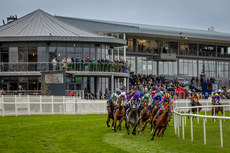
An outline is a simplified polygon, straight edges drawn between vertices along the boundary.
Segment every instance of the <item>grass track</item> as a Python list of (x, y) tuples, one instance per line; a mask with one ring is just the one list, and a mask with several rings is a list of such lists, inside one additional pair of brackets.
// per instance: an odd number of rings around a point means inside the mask
[[(145, 136), (139, 135), (134, 136), (132, 135), (127, 136), (123, 122), (122, 131), (114, 132), (109, 128), (106, 127), (106, 115), (49, 115), (45, 116), (30, 116), (6, 117), (0, 118), (0, 153), (23, 152), (69, 152), (144, 152), (173, 152), (177, 153), (192, 152), (203, 152), (201, 153), (210, 152), (230, 152), (230, 121), (226, 120), (223, 124), (224, 148), (220, 148), (220, 142), (219, 121), (214, 122), (209, 119), (206, 125), (207, 137), (207, 145), (203, 145), (203, 123), (201, 118), (200, 123), (198, 126), (196, 119), (194, 119), (194, 142), (190, 142), (190, 122), (187, 118), (187, 125), (185, 128), (185, 141), (178, 137), (174, 134), (173, 119), (171, 122), (165, 133), (164, 137), (157, 142), (155, 141), (150, 141), (151, 137), (149, 134), (151, 129), (148, 125)], [(226, 116), (230, 116), (230, 113), (226, 113)]]

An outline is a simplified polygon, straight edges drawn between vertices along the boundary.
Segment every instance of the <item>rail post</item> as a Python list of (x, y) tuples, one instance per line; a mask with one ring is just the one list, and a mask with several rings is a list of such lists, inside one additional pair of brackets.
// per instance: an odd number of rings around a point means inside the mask
[(175, 134), (177, 134), (176, 123), (176, 114), (174, 112), (174, 126)]
[(30, 104), (29, 95), (27, 95), (27, 99), (28, 107), (28, 115), (30, 115)]
[(222, 119), (219, 119), (220, 125), (220, 138), (221, 144), (221, 148), (223, 148), (223, 138), (222, 125)]
[[(214, 113), (214, 117), (215, 115), (215, 107), (213, 107)], [(216, 122), (216, 119), (214, 119), (214, 122)], [(215, 105), (214, 104), (214, 106), (215, 106)]]
[(185, 138), (184, 131), (184, 121), (186, 117), (182, 116), (182, 134), (183, 140)]
[(194, 118), (190, 117), (190, 120), (191, 124), (190, 122), (191, 126), (191, 140), (193, 143), (193, 119)]
[(15, 94), (15, 116), (18, 116), (17, 109), (17, 98)]
[(42, 114), (42, 99), (40, 94), (40, 114)]
[(204, 138), (204, 145), (206, 145), (206, 128), (205, 123), (206, 125), (206, 120), (207, 119), (203, 118), (203, 124)]
[(51, 99), (51, 113), (54, 114), (54, 99), (52, 94)]
[(179, 115), (177, 115), (177, 123), (178, 133), (178, 137), (180, 137), (180, 136), (179, 127), (180, 129), (179, 120)]
[(2, 94), (2, 117), (4, 117), (4, 96)]
[[(199, 110), (197, 106), (197, 115), (199, 115)], [(197, 117), (197, 124), (199, 124), (199, 117)]]

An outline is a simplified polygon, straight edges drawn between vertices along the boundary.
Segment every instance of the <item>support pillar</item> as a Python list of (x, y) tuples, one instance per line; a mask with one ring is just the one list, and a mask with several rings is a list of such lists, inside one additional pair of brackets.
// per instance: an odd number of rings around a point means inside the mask
[[(117, 54), (119, 60), (119, 47), (117, 47)], [(117, 34), (117, 38), (119, 39), (119, 34)]]
[(129, 93), (129, 77), (127, 77), (126, 80), (126, 85), (127, 93)]
[[(126, 61), (126, 45), (124, 45), (124, 61)], [(123, 39), (126, 40), (126, 36), (124, 32), (123, 35)]]
[(100, 94), (99, 96), (100, 92), (100, 89), (101, 85), (100, 87), (101, 83), (100, 78), (98, 77), (96, 77), (96, 95), (97, 99), (100, 99)]
[(111, 77), (111, 94), (114, 93), (114, 74), (112, 74)]

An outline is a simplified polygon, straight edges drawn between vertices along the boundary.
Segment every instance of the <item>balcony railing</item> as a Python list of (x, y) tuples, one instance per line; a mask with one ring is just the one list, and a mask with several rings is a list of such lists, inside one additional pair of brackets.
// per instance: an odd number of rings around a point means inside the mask
[(59, 70), (72, 71), (84, 71), (103, 72), (117, 72), (128, 73), (130, 70), (130, 65), (125, 63), (126, 64), (118, 63), (101, 63), (95, 62), (97, 63), (91, 62), (81, 62), (65, 63), (57, 62), (56, 64), (49, 62), (41, 62), (43, 63), (37, 62), (20, 62), (14, 63), (10, 62), (12, 63), (1, 63), (0, 66), (0, 71), (3, 72), (11, 72), (30, 71), (55, 71)]

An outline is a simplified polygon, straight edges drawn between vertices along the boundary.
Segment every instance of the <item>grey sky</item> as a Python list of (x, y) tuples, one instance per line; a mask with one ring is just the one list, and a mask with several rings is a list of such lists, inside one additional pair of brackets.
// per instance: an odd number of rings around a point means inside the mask
[[(73, 17), (83, 18), (98, 19), (116, 21), (146, 24), (168, 26), (188, 28), (199, 29), (207, 30), (209, 26), (214, 26), (216, 31), (218, 31), (230, 33), (230, 13), (229, 9), (230, 5), (230, 0), (39, 0), (0, 0), (0, 19), (6, 19), (7, 16), (17, 14), (18, 17), (21, 17), (39, 8), (53, 15)], [(0, 25), (3, 25), (1, 20)]]

